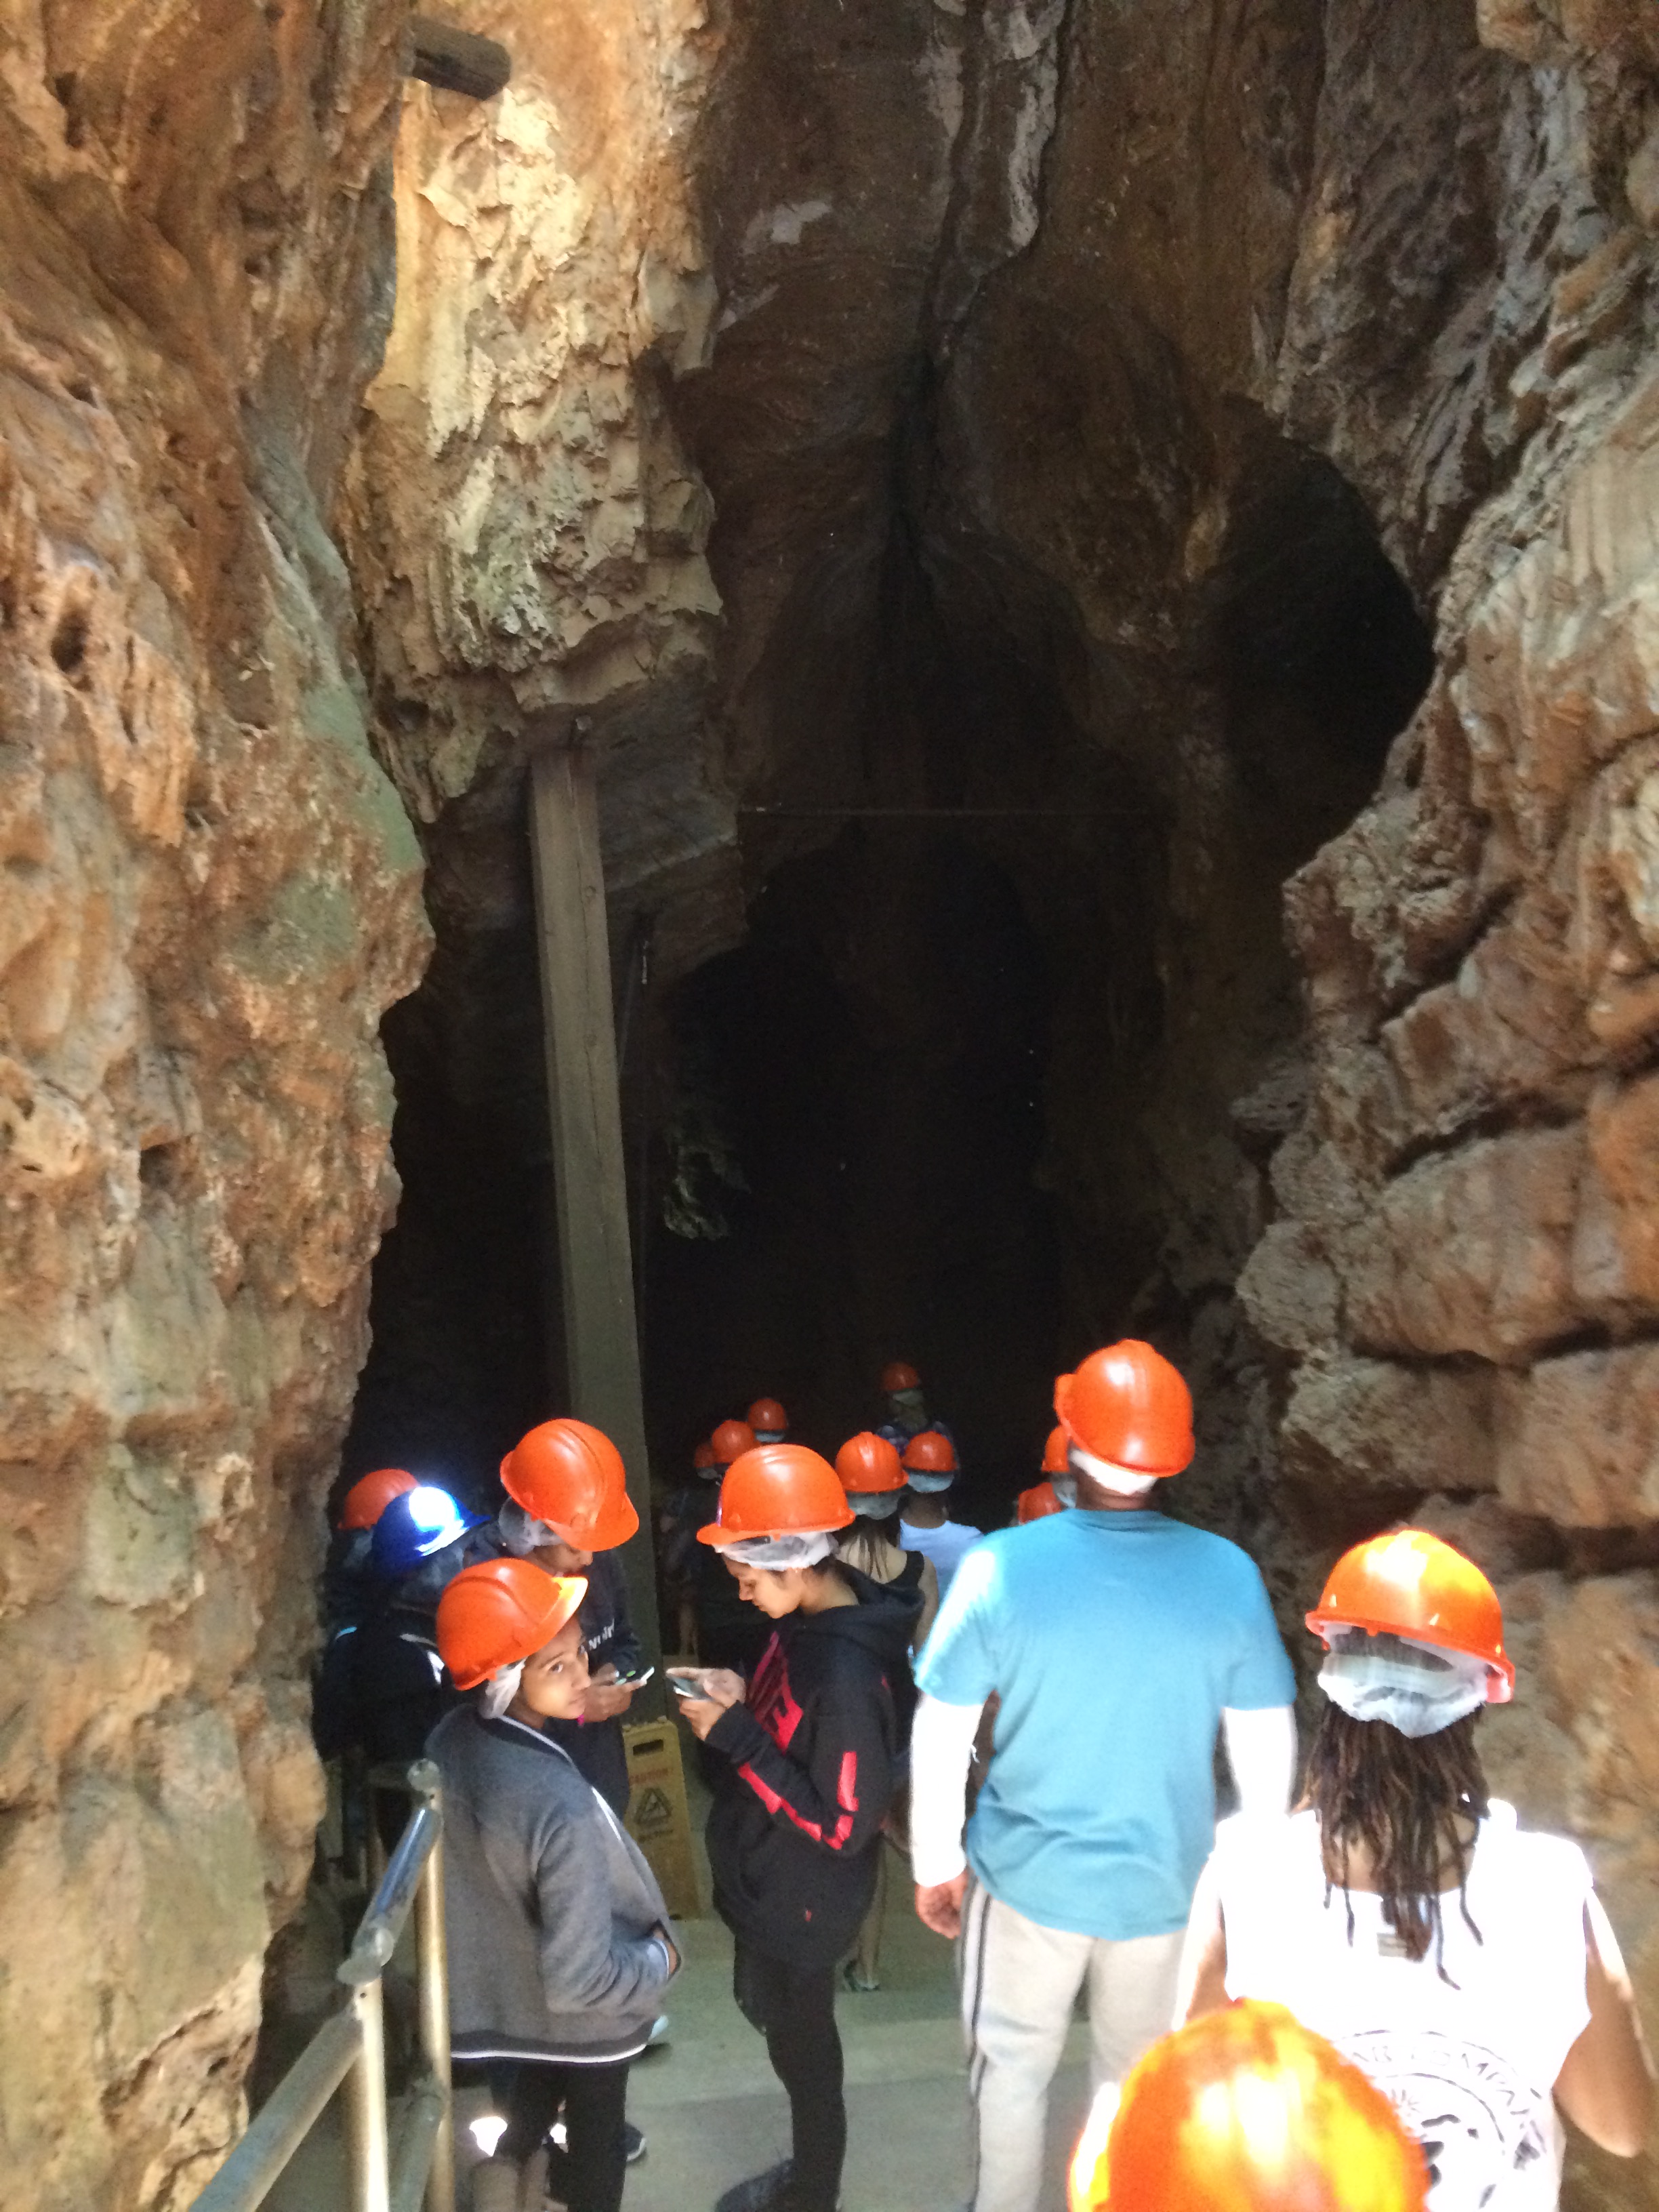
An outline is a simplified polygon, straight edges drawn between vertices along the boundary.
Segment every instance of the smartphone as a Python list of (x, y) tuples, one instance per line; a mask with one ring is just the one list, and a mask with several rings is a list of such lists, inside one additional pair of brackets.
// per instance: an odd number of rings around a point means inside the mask
[(692, 1699), (701, 1697), (702, 1693), (700, 1683), (683, 1676), (670, 1674), (667, 1679), (677, 1695), (683, 1699)]
[(618, 1678), (614, 1686), (633, 1690), (642, 1686), (652, 1679), (656, 1670), (653, 1666), (635, 1674)]

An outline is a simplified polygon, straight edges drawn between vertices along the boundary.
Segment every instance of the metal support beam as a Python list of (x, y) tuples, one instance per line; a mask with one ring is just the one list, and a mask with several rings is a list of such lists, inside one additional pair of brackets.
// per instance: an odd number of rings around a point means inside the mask
[[(623, 1551), (631, 1610), (648, 1662), (660, 1668), (651, 1507), (635, 1305), (605, 890), (599, 842), (595, 768), (590, 753), (573, 747), (539, 754), (532, 760), (531, 817), (552, 1149), (555, 1164), (567, 1367), (573, 1413), (611, 1435), (622, 1453), (641, 1528)], [(635, 1704), (638, 1718), (661, 1713), (660, 1671)]]

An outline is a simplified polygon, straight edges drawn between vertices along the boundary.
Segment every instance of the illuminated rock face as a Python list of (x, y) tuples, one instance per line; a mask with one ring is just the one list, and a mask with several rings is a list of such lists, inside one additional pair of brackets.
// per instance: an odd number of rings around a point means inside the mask
[(379, 1012), (417, 977), (427, 945), (413, 834), (367, 743), (346, 576), (326, 527), (347, 432), (384, 325), (398, 7), (125, 6), (0, 10), (0, 2194), (42, 2212), (188, 2203), (234, 2134), (270, 1929), (293, 1909), (309, 1863), (320, 1794), (306, 1714), (320, 1511), (363, 1348), (367, 1267), (394, 1198)]
[[(843, 1054), (866, 1096), (883, 1036), (948, 1102), (976, 999), (920, 1004), (926, 885), (970, 884), (1048, 980), (1045, 1148), (1066, 1353), (1127, 1328), (1158, 1334), (1195, 1376), (1203, 1443), (1188, 1509), (1258, 1540), (1292, 1623), (1336, 1546), (1408, 1510), (1465, 1543), (1504, 1583), (1522, 1696), (1488, 1731), (1512, 1794), (1588, 1840), (1658, 2013), (1652, 1674), (1659, 1458), (1653, 1036), (1659, 1024), (1658, 57), (1648, 0), (1016, 0), (466, 1), (445, 12), (511, 46), (514, 82), (488, 107), (413, 89), (398, 138), (392, 0), (321, 8), (10, 2), (0, 122), (0, 1465), (9, 1522), (0, 1542), (0, 2156), (45, 2212), (185, 2204), (235, 2128), (270, 1929), (295, 1905), (318, 1807), (304, 1710), (320, 1513), (364, 1346), (368, 1266), (394, 1197), (379, 1018), (422, 974), (421, 838), (441, 951), (410, 1024), (435, 1061), (533, 1100), (537, 1041), (520, 794), (528, 746), (575, 734), (599, 747), (617, 933), (649, 908), (668, 978), (742, 935), (744, 891), (808, 866), (781, 902), (863, 1021)], [(908, 1124), (877, 1198), (824, 1208), (854, 1297), (925, 1247), (904, 1208), (950, 1139), (942, 1117)], [(1030, 1248), (1026, 1196), (966, 1175), (942, 1269)], [(1576, 2204), (1659, 2204), (1650, 2170), (1582, 2166)], [(825, 825), (824, 808), (963, 807), (956, 827)], [(971, 1357), (992, 1378), (1009, 1326), (991, 1298)]]

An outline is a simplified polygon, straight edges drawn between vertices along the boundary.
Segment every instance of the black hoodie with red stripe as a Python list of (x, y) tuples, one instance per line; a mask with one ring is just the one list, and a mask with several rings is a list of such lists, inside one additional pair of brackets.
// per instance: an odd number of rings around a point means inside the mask
[(831, 1964), (850, 1946), (874, 1893), (881, 1824), (892, 1800), (913, 1694), (908, 1645), (921, 1606), (918, 1592), (837, 1567), (859, 1602), (783, 1619), (762, 1656), (744, 1703), (724, 1712), (705, 1741), (730, 1762), (720, 1777), (707, 1829), (717, 1911), (737, 1936), (764, 1954), (800, 1965)]

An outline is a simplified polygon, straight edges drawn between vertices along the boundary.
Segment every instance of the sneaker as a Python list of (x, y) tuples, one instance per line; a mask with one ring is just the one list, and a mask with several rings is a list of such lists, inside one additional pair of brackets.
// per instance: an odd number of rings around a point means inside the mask
[(670, 2040), (671, 2029), (669, 2015), (665, 2014), (657, 2016), (653, 2024), (646, 2047), (647, 2051), (665, 2046)]
[(855, 1961), (848, 1960), (842, 1968), (842, 1980), (848, 1990), (856, 1993), (870, 1993), (880, 1990), (879, 1979), (871, 1978), (867, 1979), (861, 1977)]
[[(793, 2185), (793, 2160), (786, 2160), (764, 2172), (738, 2184), (718, 2198), (714, 2212), (800, 2212), (800, 2202)], [(836, 2212), (842, 2211), (838, 2202)]]
[(625, 2161), (629, 2166), (636, 2163), (646, 2155), (647, 2142), (643, 2131), (631, 2123), (624, 2123)]

